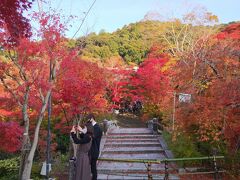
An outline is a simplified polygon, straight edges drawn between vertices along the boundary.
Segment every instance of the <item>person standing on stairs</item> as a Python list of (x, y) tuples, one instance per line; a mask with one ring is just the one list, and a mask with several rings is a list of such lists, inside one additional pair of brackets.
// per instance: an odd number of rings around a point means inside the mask
[(93, 135), (92, 144), (91, 148), (89, 152), (91, 164), (92, 180), (97, 180), (97, 169), (96, 164), (99, 156), (100, 150), (100, 144), (102, 136), (102, 131), (100, 127), (96, 121), (95, 120), (95, 116), (92, 114), (88, 114), (86, 118), (88, 123), (92, 125), (93, 127), (94, 132)]
[[(76, 158), (76, 169), (75, 180), (91, 180), (92, 178), (91, 173), (91, 169), (89, 156), (89, 152), (91, 148), (93, 136), (93, 129), (92, 125), (88, 124), (80, 126), (73, 126), (71, 131), (71, 135), (73, 140), (75, 144), (80, 144), (80, 147), (79, 145), (77, 153)], [(79, 139), (77, 136), (77, 132), (78, 130), (80, 134)]]

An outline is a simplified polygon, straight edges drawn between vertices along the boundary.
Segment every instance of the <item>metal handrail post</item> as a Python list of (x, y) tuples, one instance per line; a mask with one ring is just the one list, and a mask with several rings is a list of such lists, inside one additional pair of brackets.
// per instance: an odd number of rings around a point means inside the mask
[[(147, 169), (148, 176), (148, 180), (152, 180), (153, 179), (151, 169), (151, 164), (159, 164), (164, 163), (165, 165), (165, 171), (164, 180), (169, 180), (169, 163), (174, 162), (190, 161), (195, 160), (213, 160), (214, 164), (214, 171), (210, 172), (211, 174), (214, 173), (214, 180), (220, 180), (221, 178), (219, 173), (225, 172), (223, 171), (219, 171), (217, 167), (217, 163), (216, 160), (219, 159), (224, 159), (224, 156), (219, 156), (213, 155), (215, 156), (201, 157), (182, 158), (175, 158), (169, 159), (171, 158), (161, 160), (157, 160), (139, 159), (123, 159), (105, 158), (100, 158), (97, 160), (102, 161), (108, 161), (121, 162), (140, 163), (148, 164)], [(201, 174), (200, 172), (199, 174)]]
[(169, 176), (168, 167), (168, 161), (164, 161), (165, 165), (165, 173), (164, 180), (169, 180)]
[(214, 154), (213, 158), (214, 172), (215, 172), (214, 175), (214, 180), (219, 180), (220, 178), (219, 179), (219, 174), (217, 166), (217, 163), (215, 155)]
[(148, 174), (148, 180), (152, 180), (151, 168), (151, 164), (152, 163), (148, 162), (147, 170)]

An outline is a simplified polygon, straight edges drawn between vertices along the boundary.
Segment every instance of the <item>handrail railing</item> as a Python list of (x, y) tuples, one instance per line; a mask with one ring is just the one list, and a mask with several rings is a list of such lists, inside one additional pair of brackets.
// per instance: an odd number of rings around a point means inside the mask
[(182, 158), (173, 158), (160, 160), (163, 162), (167, 162), (165, 161), (170, 162), (185, 161), (199, 160), (203, 160), (218, 159), (224, 159), (224, 156), (208, 156), (204, 157), (196, 157)]
[(155, 164), (159, 164), (162, 162), (159, 160), (153, 160), (139, 159), (121, 159), (107, 158), (99, 158), (98, 160), (102, 161), (106, 161), (121, 162), (125, 162), (140, 163), (150, 163)]
[(208, 156), (204, 157), (197, 157), (181, 158), (168, 158), (160, 160), (155, 160), (139, 159), (122, 159), (106, 158), (100, 158), (97, 160), (104, 161), (109, 161), (120, 162), (124, 162), (141, 163), (149, 163), (147, 162), (154, 164), (159, 164), (165, 162), (170, 162), (185, 161), (202, 160), (206, 160), (215, 159), (213, 158), (218, 159), (224, 159), (224, 156)]
[[(214, 179), (217, 180), (219, 179), (219, 173), (225, 171), (219, 171), (217, 165), (216, 160), (219, 159), (224, 159), (224, 156), (207, 156), (205, 157), (198, 157), (180, 158), (168, 158), (160, 160), (156, 160), (140, 159), (123, 159), (105, 158), (100, 158), (97, 160), (102, 161), (107, 161), (120, 162), (143, 163), (147, 164), (148, 180), (152, 180), (151, 165), (152, 164), (159, 164), (164, 163), (165, 165), (165, 175), (164, 179), (166, 180), (169, 179), (168, 167), (168, 163), (173, 162), (185, 161), (204, 160), (213, 160), (214, 170), (208, 173), (210, 174), (214, 174)], [(197, 174), (206, 174), (206, 172), (200, 172)]]

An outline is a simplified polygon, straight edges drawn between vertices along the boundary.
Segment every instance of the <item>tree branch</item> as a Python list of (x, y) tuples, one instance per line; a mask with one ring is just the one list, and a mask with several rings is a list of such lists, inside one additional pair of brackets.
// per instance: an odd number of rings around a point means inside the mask
[(39, 88), (40, 100), (41, 98), (42, 103), (44, 103), (44, 96), (43, 96), (41, 88)]
[(3, 78), (0, 78), (1, 81), (6, 90), (13, 96), (21, 108), (23, 105), (19, 99), (19, 97), (14, 93), (15, 92), (11, 90), (11, 87), (10, 89)]

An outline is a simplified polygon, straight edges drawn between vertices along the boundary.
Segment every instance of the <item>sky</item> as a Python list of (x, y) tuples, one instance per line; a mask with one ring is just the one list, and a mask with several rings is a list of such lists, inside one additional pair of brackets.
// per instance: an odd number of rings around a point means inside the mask
[[(226, 23), (240, 20), (240, 14), (239, 10), (240, 4), (240, 0), (52, 0), (48, 4), (44, 3), (40, 6), (44, 11), (49, 11), (49, 7), (55, 9), (63, 15), (67, 16), (71, 15), (76, 16), (71, 23), (72, 25), (67, 32), (66, 36), (70, 38), (74, 37), (75, 38), (85, 35), (91, 32), (99, 33), (99, 31), (103, 30), (107, 32), (112, 32), (128, 24), (137, 22), (143, 19), (145, 15), (149, 12), (153, 12), (165, 17), (171, 18), (172, 17), (180, 17), (190, 11), (197, 8), (204, 8), (209, 11), (218, 16), (220, 23)], [(78, 30), (82, 21), (86, 13), (94, 1), (95, 1), (93, 6), (79, 31)], [(39, 11), (38, 4), (36, 0), (33, 6), (32, 11)], [(38, 3), (42, 1), (38, 0)], [(75, 32), (77, 34), (74, 36)]]

